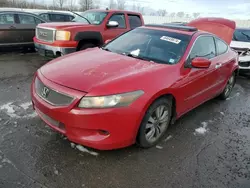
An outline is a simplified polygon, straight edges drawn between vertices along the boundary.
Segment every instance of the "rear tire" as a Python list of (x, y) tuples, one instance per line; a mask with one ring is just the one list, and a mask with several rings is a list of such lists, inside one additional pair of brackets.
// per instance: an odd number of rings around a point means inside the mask
[(223, 91), (220, 95), (219, 97), (223, 100), (226, 100), (230, 95), (232, 91), (236, 81), (236, 75), (234, 71), (233, 73), (230, 77), (228, 81), (226, 86)]
[(96, 47), (96, 45), (92, 43), (84, 43), (79, 46), (79, 51), (84, 50), (88, 48), (92, 48)]
[(169, 126), (172, 115), (172, 100), (168, 98), (161, 98), (157, 100), (156, 100), (148, 109), (142, 121), (138, 132), (137, 139), (137, 143), (140, 147), (145, 148), (149, 148), (157, 144), (164, 134)]

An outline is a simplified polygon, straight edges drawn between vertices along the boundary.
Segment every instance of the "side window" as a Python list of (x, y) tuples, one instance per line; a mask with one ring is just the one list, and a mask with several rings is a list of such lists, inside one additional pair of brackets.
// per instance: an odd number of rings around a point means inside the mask
[(65, 21), (72, 21), (74, 17), (70, 15), (65, 15)]
[(64, 22), (65, 20), (65, 16), (60, 14), (51, 14), (51, 21), (55, 22), (53, 21), (58, 22)]
[(192, 59), (196, 57), (202, 57), (210, 59), (214, 57), (215, 57), (216, 52), (214, 39), (213, 38), (212, 36), (202, 36), (197, 39), (194, 45), (190, 54), (189, 58)]
[(114, 14), (114, 16), (113, 14), (109, 20), (110, 21), (116, 21), (120, 24), (119, 25), (117, 28), (126, 28), (125, 15), (123, 14)]
[(217, 51), (217, 55), (220, 55), (226, 53), (228, 49), (228, 45), (224, 42), (221, 40), (217, 38), (215, 38), (216, 47)]
[(35, 19), (33, 16), (21, 14), (18, 14), (19, 20), (20, 20), (20, 24), (36, 24)]
[(50, 21), (49, 15), (45, 13), (40, 15), (44, 20), (49, 21)]
[(14, 24), (15, 23), (14, 14), (0, 14), (0, 24)]
[(136, 15), (128, 15), (130, 27), (133, 29), (137, 27), (138, 27), (142, 26), (142, 22), (141, 21), (140, 16)]

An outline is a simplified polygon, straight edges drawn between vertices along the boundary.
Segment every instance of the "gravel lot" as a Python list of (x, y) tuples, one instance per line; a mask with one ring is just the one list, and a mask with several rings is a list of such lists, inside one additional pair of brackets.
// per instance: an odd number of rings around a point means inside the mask
[(199, 188), (203, 187), (210, 188), (250, 188), (250, 182), (250, 80), (239, 76), (231, 98), (225, 102), (215, 99), (208, 102), (184, 116), (171, 127), (163, 140), (157, 147), (145, 150), (133, 146), (128, 148), (111, 151), (97, 151), (92, 149), (84, 150), (80, 147), (76, 148), (67, 140), (44, 124), (36, 115), (32, 109), (30, 101), (30, 84), (35, 71), (47, 61), (34, 53), (27, 54), (9, 53), (0, 55), (0, 188), (7, 188), (71, 188), (114, 188), (165, 188), (190, 187)]

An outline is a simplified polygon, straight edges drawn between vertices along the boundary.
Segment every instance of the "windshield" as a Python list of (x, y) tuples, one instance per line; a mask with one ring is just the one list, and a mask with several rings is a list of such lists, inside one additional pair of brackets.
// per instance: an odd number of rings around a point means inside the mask
[(233, 40), (236, 41), (246, 42), (250, 42), (250, 30), (238, 29), (236, 30), (235, 31), (233, 36)]
[[(96, 12), (89, 11), (81, 13), (78, 14), (86, 18), (87, 18), (90, 23), (96, 25), (100, 25), (103, 21), (105, 17), (106, 17), (108, 13), (106, 12)], [(75, 22), (79, 22), (88, 23), (85, 19), (79, 16), (77, 16), (72, 20)]]
[(121, 54), (140, 59), (142, 59), (159, 63), (170, 64), (174, 64), (178, 62), (183, 55), (190, 40), (191, 36), (178, 33), (158, 30), (149, 29), (141, 28), (138, 28), (126, 33), (104, 46), (103, 49), (109, 51)]

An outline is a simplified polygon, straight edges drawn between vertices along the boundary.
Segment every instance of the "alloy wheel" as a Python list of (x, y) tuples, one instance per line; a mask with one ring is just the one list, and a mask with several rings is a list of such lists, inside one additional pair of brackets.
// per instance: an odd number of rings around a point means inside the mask
[(159, 139), (163, 133), (164, 133), (168, 126), (169, 117), (169, 113), (168, 109), (165, 105), (161, 105), (156, 108), (150, 116), (146, 125), (145, 131), (145, 135), (146, 139), (149, 143), (152, 143)]

